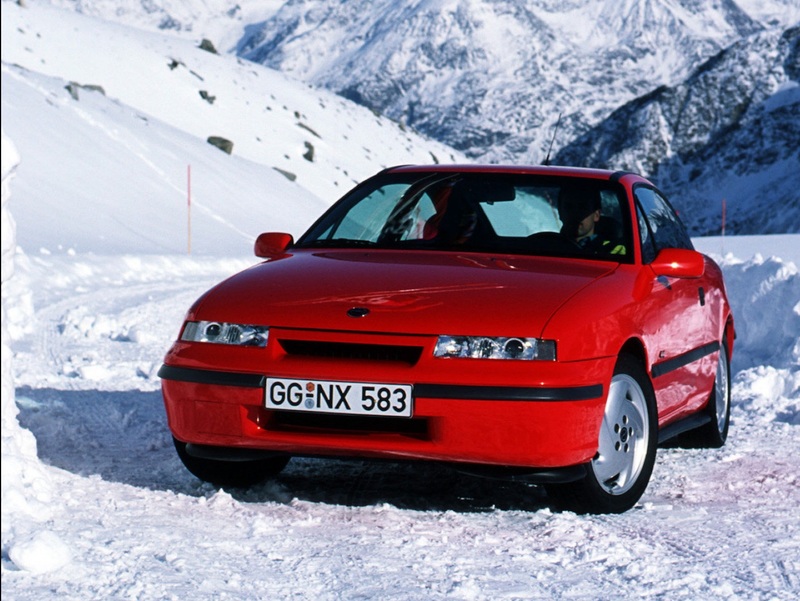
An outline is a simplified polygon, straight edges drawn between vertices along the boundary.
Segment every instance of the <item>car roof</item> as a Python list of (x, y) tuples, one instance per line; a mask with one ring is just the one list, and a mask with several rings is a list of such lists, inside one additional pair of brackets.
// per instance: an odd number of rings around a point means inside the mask
[(615, 171), (602, 169), (564, 166), (472, 164), (433, 164), (429, 165), (402, 165), (389, 168), (384, 172), (397, 173), (440, 173), (445, 172), (472, 173), (521, 174), (585, 178), (612, 181), (618, 181), (624, 177), (630, 177), (641, 182), (650, 183), (646, 179), (637, 174), (625, 171)]

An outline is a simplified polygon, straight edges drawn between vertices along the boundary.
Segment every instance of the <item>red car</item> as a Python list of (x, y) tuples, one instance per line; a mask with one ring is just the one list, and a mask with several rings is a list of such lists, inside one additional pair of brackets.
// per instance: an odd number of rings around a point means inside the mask
[(556, 505), (583, 512), (622, 512), (636, 504), (649, 482), (659, 442), (688, 432), (695, 446), (721, 447), (727, 437), (730, 406), (729, 360), (733, 349), (734, 325), (719, 266), (695, 250), (684, 227), (664, 196), (647, 180), (633, 173), (571, 168), (437, 165), (392, 167), (361, 183), (335, 204), (297, 241), (284, 232), (259, 235), (254, 253), (265, 260), (220, 283), (194, 303), (159, 372), (169, 426), (180, 458), (193, 475), (216, 484), (248, 485), (280, 472), (292, 456), (329, 456), (446, 462), (465, 471), (543, 484)]

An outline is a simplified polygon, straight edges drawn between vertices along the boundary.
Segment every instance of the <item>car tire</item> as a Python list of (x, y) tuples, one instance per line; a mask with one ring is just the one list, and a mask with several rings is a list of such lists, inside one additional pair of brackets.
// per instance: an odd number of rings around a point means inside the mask
[(290, 457), (279, 457), (242, 461), (226, 461), (196, 457), (189, 454), (186, 449), (187, 444), (172, 437), (178, 455), (187, 470), (201, 480), (211, 483), (216, 486), (247, 487), (257, 484), (268, 478), (279, 474), (288, 464)]
[(548, 493), (560, 508), (583, 513), (621, 513), (633, 507), (643, 494), (649, 482), (655, 461), (658, 435), (657, 411), (653, 389), (641, 361), (631, 355), (623, 354), (618, 359), (609, 389), (598, 441), (598, 453), (586, 466), (586, 477), (576, 482), (547, 486)]

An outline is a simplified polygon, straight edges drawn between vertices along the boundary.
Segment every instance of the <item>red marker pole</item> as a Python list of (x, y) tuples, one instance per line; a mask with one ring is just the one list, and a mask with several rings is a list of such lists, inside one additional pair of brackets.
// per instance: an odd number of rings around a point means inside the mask
[(187, 254), (191, 255), (191, 165), (187, 165)]

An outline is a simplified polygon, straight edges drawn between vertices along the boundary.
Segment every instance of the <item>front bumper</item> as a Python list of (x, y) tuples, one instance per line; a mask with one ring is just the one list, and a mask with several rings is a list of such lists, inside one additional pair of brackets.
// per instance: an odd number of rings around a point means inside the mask
[[(544, 470), (584, 464), (595, 455), (607, 388), (613, 368), (613, 359), (539, 365), (503, 365), (467, 362), (443, 360), (436, 382), (415, 382), (413, 418), (370, 417), (266, 410), (263, 373), (207, 369), (197, 358), (186, 365), (164, 364), (159, 373), (170, 430), (177, 439), (211, 451), (244, 450), (302, 455), (424, 460), (473, 465), (520, 467)], [(390, 369), (367, 372), (329, 368), (326, 379), (342, 371), (340, 379), (354, 381), (408, 381), (408, 370), (401, 376)], [(489, 384), (489, 369), (496, 382), (502, 379), (510, 384)]]

